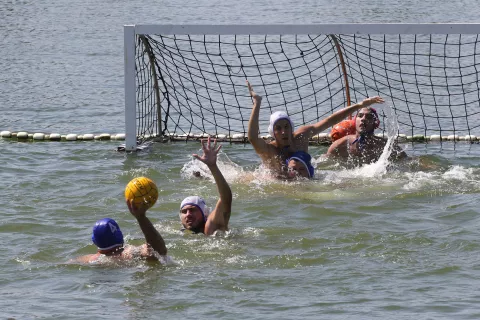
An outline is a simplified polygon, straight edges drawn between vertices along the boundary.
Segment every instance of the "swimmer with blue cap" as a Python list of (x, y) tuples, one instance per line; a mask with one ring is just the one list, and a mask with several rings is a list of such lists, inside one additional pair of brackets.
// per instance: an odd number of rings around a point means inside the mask
[(211, 143), (210, 136), (207, 141), (201, 140), (202, 145), (203, 155), (201, 156), (194, 154), (195, 158), (207, 165), (215, 181), (219, 195), (219, 199), (216, 204), (215, 208), (210, 213), (208, 208), (204, 199), (198, 196), (190, 196), (186, 198), (181, 202), (179, 216), (184, 229), (196, 233), (203, 233), (206, 235), (212, 235), (216, 230), (227, 231), (231, 212), (232, 200), (232, 194), (231, 189), (217, 165), (217, 155), (221, 149), (221, 145), (217, 147), (217, 142)]
[(288, 171), (287, 176), (288, 179), (293, 179), (299, 177), (307, 178), (310, 179), (314, 177), (314, 168), (311, 163), (311, 155), (303, 151), (296, 151), (287, 159), (286, 163)]
[(106, 254), (114, 253), (119, 250), (123, 248), (124, 244), (124, 240), (122, 232), (119, 226), (116, 221), (110, 218), (103, 218), (96, 222), (93, 228), (92, 237), (92, 241), (98, 248), (98, 252)]
[(91, 238), (93, 243), (97, 246), (97, 253), (79, 257), (73, 260), (73, 262), (88, 263), (92, 263), (102, 261), (107, 262), (101, 257), (107, 257), (116, 261), (128, 260), (132, 260), (136, 258), (142, 258), (148, 260), (158, 260), (155, 252), (162, 256), (166, 256), (167, 250), (164, 240), (146, 215), (147, 208), (134, 206), (133, 201), (127, 201), (127, 205), (131, 213), (137, 220), (144, 235), (147, 243), (138, 247), (129, 245), (125, 246), (122, 232), (117, 222), (110, 218), (104, 218), (97, 221), (94, 225)]
[(262, 97), (255, 93), (250, 83), (247, 80), (247, 85), (251, 96), (253, 100), (253, 105), (248, 127), (248, 138), (250, 142), (266, 167), (276, 173), (281, 175), (286, 160), (295, 152), (299, 151), (308, 152), (309, 141), (312, 137), (333, 126), (354, 112), (360, 109), (374, 104), (383, 102), (383, 98), (377, 97), (367, 98), (361, 102), (339, 110), (328, 117), (314, 124), (304, 125), (295, 130), (293, 122), (286, 112), (278, 111), (272, 114), (270, 118), (269, 132), (273, 139), (273, 141), (268, 142), (259, 136), (259, 115)]

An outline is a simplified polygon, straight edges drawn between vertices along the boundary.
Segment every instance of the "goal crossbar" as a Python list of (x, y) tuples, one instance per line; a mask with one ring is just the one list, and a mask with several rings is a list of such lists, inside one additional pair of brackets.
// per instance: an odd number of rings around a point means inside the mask
[(130, 25), (134, 28), (137, 35), (159, 34), (170, 35), (287, 35), (310, 34), (479, 34), (480, 23), (467, 23), (459, 24), (455, 23), (437, 24), (411, 24), (407, 23), (387, 24), (372, 23), (362, 24), (346, 24), (323, 24), (301, 25), (282, 24), (270, 25), (146, 25)]

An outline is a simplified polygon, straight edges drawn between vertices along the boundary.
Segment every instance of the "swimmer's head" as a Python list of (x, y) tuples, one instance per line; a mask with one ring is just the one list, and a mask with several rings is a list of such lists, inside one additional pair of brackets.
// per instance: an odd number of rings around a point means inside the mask
[(291, 137), (294, 130), (294, 126), (292, 121), (286, 113), (282, 111), (278, 111), (273, 113), (270, 117), (270, 123), (268, 129), (269, 133), (277, 142), (286, 143)]
[(123, 235), (121, 231), (119, 226), (115, 220), (109, 218), (105, 218), (97, 221), (93, 227), (92, 238), (93, 243), (97, 246), (99, 251), (108, 251), (113, 249), (117, 247), (122, 247), (124, 243)]
[(312, 178), (314, 175), (314, 169), (311, 163), (311, 156), (306, 152), (302, 151), (298, 151), (294, 153), (288, 158), (286, 162), (288, 169), (288, 178), (294, 178), (297, 176), (308, 178)]
[(180, 207), (180, 211), (179, 215), (183, 226), (189, 230), (198, 228), (206, 222), (209, 212), (204, 199), (198, 196), (189, 196), (182, 201)]
[(354, 119), (356, 129), (357, 133), (364, 134), (369, 134), (373, 133), (375, 129), (379, 127), (380, 123), (380, 120), (377, 112), (374, 108), (370, 107), (366, 107), (361, 109), (360, 109)]
[(355, 124), (355, 120), (351, 119), (353, 120), (344, 120), (336, 124), (332, 129), (330, 133), (330, 135), (332, 142), (333, 142), (343, 137), (348, 135), (355, 134), (356, 132)]

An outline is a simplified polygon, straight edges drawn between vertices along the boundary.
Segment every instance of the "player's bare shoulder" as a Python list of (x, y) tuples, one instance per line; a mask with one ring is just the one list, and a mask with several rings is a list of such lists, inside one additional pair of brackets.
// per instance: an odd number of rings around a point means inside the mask
[(355, 135), (347, 135), (333, 142), (330, 146), (327, 152), (327, 156), (332, 157), (347, 157), (348, 155), (348, 141), (355, 139)]

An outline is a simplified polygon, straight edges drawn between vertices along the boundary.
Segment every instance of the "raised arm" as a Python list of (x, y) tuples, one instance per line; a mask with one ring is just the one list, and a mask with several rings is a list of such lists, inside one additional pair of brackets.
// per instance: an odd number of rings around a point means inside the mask
[(384, 101), (382, 97), (374, 96), (376, 97), (366, 98), (361, 102), (347, 107), (337, 111), (328, 117), (312, 125), (307, 125), (303, 126), (296, 130), (294, 134), (295, 137), (302, 135), (304, 138), (308, 139), (318, 134), (328, 128), (333, 126), (344, 119), (348, 116), (354, 112), (371, 105), (377, 103), (383, 103)]
[(145, 237), (147, 244), (151, 246), (158, 254), (163, 255), (167, 255), (167, 249), (164, 240), (160, 234), (153, 225), (149, 219), (146, 215), (146, 209), (142, 207), (138, 207), (133, 204), (133, 200), (129, 201), (127, 199), (127, 205), (131, 214), (136, 218), (143, 233)]
[(210, 214), (205, 225), (204, 233), (207, 235), (213, 234), (216, 230), (220, 230), (224, 231), (228, 230), (228, 223), (230, 218), (232, 201), (232, 194), (231, 189), (217, 165), (217, 155), (221, 147), (221, 145), (217, 147), (217, 143), (216, 139), (212, 147), (211, 143), (211, 139), (209, 136), (207, 143), (202, 139), (202, 145), (203, 155), (201, 156), (194, 154), (193, 156), (200, 161), (206, 164), (210, 170), (216, 183), (219, 195), (219, 199), (214, 210)]
[(262, 97), (255, 93), (250, 83), (247, 80), (247, 85), (251, 96), (253, 99), (253, 105), (251, 115), (249, 120), (248, 129), (248, 138), (255, 150), (259, 155), (268, 154), (268, 144), (258, 135), (259, 131), (259, 115)]

